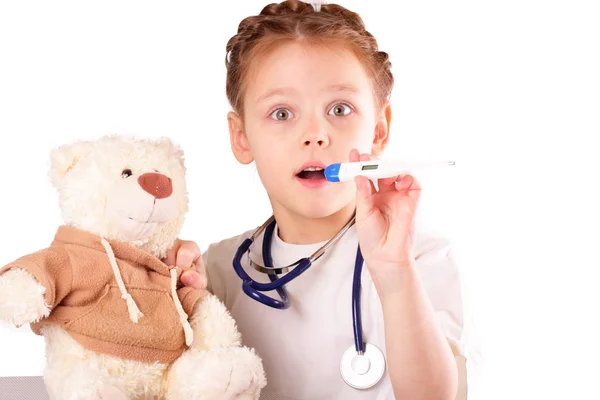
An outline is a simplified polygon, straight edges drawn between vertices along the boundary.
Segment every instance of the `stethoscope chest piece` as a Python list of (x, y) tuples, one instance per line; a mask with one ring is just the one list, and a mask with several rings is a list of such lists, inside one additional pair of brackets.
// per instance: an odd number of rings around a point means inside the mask
[(350, 346), (343, 355), (340, 364), (340, 369), (342, 377), (347, 384), (357, 389), (366, 389), (375, 385), (383, 376), (385, 369), (385, 359), (380, 349), (374, 345), (366, 343), (364, 352), (362, 355), (357, 352), (354, 345)]

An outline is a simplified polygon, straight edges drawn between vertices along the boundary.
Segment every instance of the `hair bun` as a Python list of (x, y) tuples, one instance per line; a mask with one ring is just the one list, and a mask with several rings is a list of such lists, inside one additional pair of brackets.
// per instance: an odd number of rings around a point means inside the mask
[(260, 15), (273, 15), (296, 14), (300, 14), (304, 13), (313, 12), (314, 10), (311, 4), (296, 0), (289, 0), (278, 3), (273, 3), (266, 6), (261, 10)]

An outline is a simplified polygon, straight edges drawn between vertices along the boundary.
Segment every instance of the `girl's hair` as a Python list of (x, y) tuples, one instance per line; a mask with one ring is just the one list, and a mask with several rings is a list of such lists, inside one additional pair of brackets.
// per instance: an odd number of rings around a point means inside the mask
[(394, 81), (388, 54), (378, 50), (377, 40), (365, 28), (362, 18), (356, 13), (336, 4), (322, 4), (319, 11), (315, 11), (311, 4), (296, 0), (289, 0), (284, 2), (270, 4), (263, 8), (259, 15), (247, 17), (239, 24), (237, 34), (228, 41), (226, 48), (227, 53), (226, 58), (226, 94), (231, 105), (238, 114), (243, 116), (243, 98), (247, 74), (252, 62), (273, 48), (282, 41), (302, 40), (311, 43), (329, 43), (333, 42), (344, 45), (355, 54), (372, 78), (375, 99), (379, 106), (390, 97)]

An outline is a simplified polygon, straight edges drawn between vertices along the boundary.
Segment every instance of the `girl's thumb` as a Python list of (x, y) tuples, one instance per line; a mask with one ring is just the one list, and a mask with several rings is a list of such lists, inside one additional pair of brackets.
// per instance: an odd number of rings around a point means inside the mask
[(367, 214), (371, 207), (371, 200), (372, 196), (375, 191), (373, 184), (369, 179), (363, 176), (356, 176), (355, 181), (357, 190), (356, 193), (356, 210), (357, 218), (360, 219)]

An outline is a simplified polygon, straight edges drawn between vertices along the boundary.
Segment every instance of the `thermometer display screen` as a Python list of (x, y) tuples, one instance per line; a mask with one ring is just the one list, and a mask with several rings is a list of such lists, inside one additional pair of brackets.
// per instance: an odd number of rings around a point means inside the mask
[(374, 164), (370, 165), (366, 165), (362, 166), (361, 170), (374, 170), (378, 168), (378, 166), (377, 164)]

